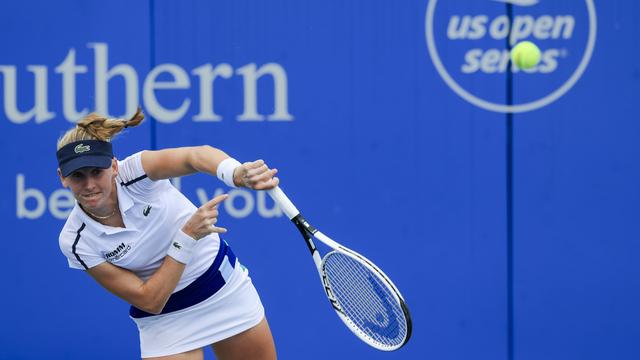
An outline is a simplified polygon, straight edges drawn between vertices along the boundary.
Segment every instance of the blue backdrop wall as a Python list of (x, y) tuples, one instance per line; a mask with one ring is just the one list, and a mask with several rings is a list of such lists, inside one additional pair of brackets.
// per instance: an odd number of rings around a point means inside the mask
[[(58, 1), (27, 0), (0, 4), (1, 151), (5, 154), (0, 185), (7, 191), (0, 203), (4, 231), (0, 339), (0, 359), (126, 359), (139, 357), (137, 330), (127, 315), (128, 305), (108, 293), (82, 272), (68, 269), (56, 238), (75, 200), (56, 178), (55, 140), (88, 110), (124, 117), (141, 104), (148, 118), (145, 124), (114, 141), (118, 158), (139, 150), (202, 144), (217, 146), (243, 161), (262, 158), (280, 170), (281, 185), (309, 219), (331, 236), (374, 259), (395, 281), (409, 304), (415, 325), (411, 342), (395, 353), (381, 353), (360, 342), (341, 324), (326, 301), (303, 242), (264, 193), (228, 189), (218, 180), (198, 174), (174, 182), (196, 205), (225, 190), (231, 194), (219, 221), (230, 229), (227, 238), (250, 271), (263, 300), (281, 359), (484, 359), (640, 359), (640, 338), (639, 187), (640, 124), (634, 108), (640, 99), (639, 26), (640, 5), (631, 1), (472, 0), (346, 1)], [(544, 51), (541, 63), (530, 72), (509, 68), (508, 48), (519, 40), (533, 40)]]

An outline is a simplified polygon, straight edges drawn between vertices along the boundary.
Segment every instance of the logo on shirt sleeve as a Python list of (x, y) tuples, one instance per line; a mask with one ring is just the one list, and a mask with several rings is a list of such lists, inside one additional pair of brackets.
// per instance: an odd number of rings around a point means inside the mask
[(127, 254), (131, 249), (131, 244), (126, 244), (122, 243), (119, 245), (114, 249), (110, 251), (104, 253), (104, 256), (107, 261), (111, 262), (119, 260)]
[(152, 207), (151, 205), (147, 205), (143, 210), (143, 214), (145, 217), (149, 215), (150, 212)]

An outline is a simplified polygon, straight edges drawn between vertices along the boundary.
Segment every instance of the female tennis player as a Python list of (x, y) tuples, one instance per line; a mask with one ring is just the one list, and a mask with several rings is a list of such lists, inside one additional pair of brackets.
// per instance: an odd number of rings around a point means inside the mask
[(71, 268), (84, 270), (106, 289), (131, 304), (130, 315), (139, 328), (141, 356), (146, 359), (203, 359), (203, 347), (211, 345), (218, 359), (276, 359), (275, 347), (260, 299), (245, 268), (241, 266), (228, 244), (218, 236), (227, 230), (217, 226), (219, 204), (227, 198), (227, 194), (218, 196), (198, 208), (172, 186), (168, 179), (199, 172), (215, 175), (231, 187), (242, 186), (257, 190), (274, 188), (279, 182), (275, 169), (271, 169), (261, 160), (241, 164), (222, 151), (209, 146), (190, 147), (138, 152), (119, 162), (113, 155), (111, 140), (125, 128), (138, 126), (145, 117), (139, 109), (129, 120), (109, 119), (94, 113), (85, 117), (59, 139), (57, 146), (58, 174), (63, 185), (71, 189), (77, 201), (59, 237), (59, 244)]

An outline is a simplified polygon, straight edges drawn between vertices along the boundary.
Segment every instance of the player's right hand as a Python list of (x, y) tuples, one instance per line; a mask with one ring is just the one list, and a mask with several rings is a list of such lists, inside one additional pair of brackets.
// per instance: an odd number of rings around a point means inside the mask
[(279, 183), (279, 179), (275, 175), (278, 170), (276, 169), (270, 169), (262, 159), (251, 162), (246, 162), (236, 168), (233, 175), (234, 179), (234, 184), (256, 190), (266, 190), (275, 188)]
[(183, 232), (194, 239), (198, 240), (212, 233), (225, 233), (228, 229), (214, 226), (217, 222), (219, 213), (218, 210), (218, 205), (226, 199), (228, 198), (228, 194), (223, 194), (213, 198), (213, 199), (202, 205), (191, 217), (182, 228)]

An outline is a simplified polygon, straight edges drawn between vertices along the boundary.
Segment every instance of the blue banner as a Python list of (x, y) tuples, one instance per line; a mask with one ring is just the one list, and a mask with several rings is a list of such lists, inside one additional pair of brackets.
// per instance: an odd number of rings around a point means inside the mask
[[(311, 222), (334, 239), (370, 258), (390, 276), (406, 298), (415, 325), (409, 344), (394, 353), (381, 353), (355, 338), (337, 317), (326, 298), (304, 242), (266, 193), (230, 188), (211, 176), (195, 175), (172, 181), (197, 206), (226, 191), (231, 197), (221, 206), (220, 225), (230, 229), (225, 238), (249, 271), (264, 304), (280, 359), (478, 359), (505, 360), (639, 358), (640, 288), (639, 242), (640, 126), (634, 114), (639, 92), (637, 4), (626, 1), (481, 0), (345, 1), (114, 1), (104, 2), (27, 0), (0, 4), (0, 97), (1, 150), (5, 160), (0, 184), (8, 193), (0, 205), (6, 236), (1, 268), (6, 287), (0, 305), (4, 311), (0, 335), (0, 359), (139, 359), (138, 331), (128, 316), (128, 304), (109, 293), (83, 272), (70, 269), (58, 245), (58, 235), (76, 200), (56, 176), (55, 141), (82, 116), (94, 111), (116, 117), (129, 116), (141, 105), (147, 117), (142, 126), (128, 130), (113, 143), (118, 159), (141, 150), (209, 144), (244, 162), (263, 158), (280, 172), (281, 186)], [(511, 65), (509, 48), (526, 39), (541, 48), (541, 63), (525, 71)]]

